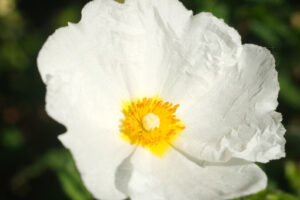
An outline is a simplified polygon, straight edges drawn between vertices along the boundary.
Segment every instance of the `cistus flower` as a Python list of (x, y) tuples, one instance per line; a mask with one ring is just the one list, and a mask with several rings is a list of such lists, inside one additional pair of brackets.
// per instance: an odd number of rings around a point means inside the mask
[(126, 0), (123, 4), (110, 0), (94, 0), (86, 5), (82, 12), (82, 18), (78, 24), (69, 23), (67, 27), (58, 29), (47, 41), (38, 55), (38, 66), (43, 80), (47, 86), (46, 103), (46, 110), (54, 119), (66, 126), (67, 132), (59, 137), (63, 144), (71, 151), (84, 183), (95, 198), (112, 200), (123, 199), (129, 197), (133, 200), (213, 200), (234, 198), (258, 192), (266, 187), (267, 178), (265, 174), (254, 162), (264, 163), (284, 156), (284, 129), (281, 123), (282, 117), (276, 111), (279, 88), (274, 58), (267, 49), (251, 44), (242, 45), (239, 33), (211, 14), (203, 12), (193, 16), (178, 0)]

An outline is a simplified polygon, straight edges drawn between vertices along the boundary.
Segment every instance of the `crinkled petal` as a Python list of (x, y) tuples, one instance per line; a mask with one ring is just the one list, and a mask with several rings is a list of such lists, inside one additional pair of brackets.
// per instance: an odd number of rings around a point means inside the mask
[(266, 177), (263, 171), (254, 164), (239, 160), (234, 160), (221, 164), (207, 163), (197, 164), (191, 161), (181, 154), (172, 149), (162, 158), (154, 156), (143, 149), (138, 149), (133, 155), (131, 159), (133, 170), (128, 187), (128, 193), (132, 200), (165, 200), (169, 199), (176, 200), (217, 200), (234, 198), (258, 192), (266, 187)]
[(201, 95), (206, 91), (208, 91), (213, 83), (211, 80), (214, 80), (219, 73), (218, 71), (223, 68), (234, 66), (237, 62), (237, 58), (240, 56), (242, 48), (240, 36), (237, 31), (225, 24), (223, 20), (217, 18), (210, 13), (202, 12), (190, 18), (189, 22), (182, 37), (176, 41), (178, 55), (174, 55), (182, 60), (179, 65), (173, 65), (169, 73), (168, 80), (163, 88), (162, 95), (170, 98), (174, 101), (182, 102), (186, 104), (193, 100), (197, 96)]
[[(190, 155), (201, 160), (216, 161), (226, 161), (234, 157), (240, 158), (251, 161), (266, 162), (272, 159), (278, 159), (285, 155), (284, 148), (285, 140), (283, 136), (285, 131), (281, 123), (282, 118), (280, 114), (274, 111), (277, 106), (277, 101), (279, 86), (273, 57), (267, 49), (253, 45), (244, 45), (241, 55), (237, 60), (237, 64), (231, 67), (224, 68), (220, 68), (217, 73), (207, 86), (209, 89), (205, 90), (194, 90), (194, 96), (190, 96), (191, 100), (182, 101), (182, 107), (181, 118), (186, 124), (186, 129), (178, 140), (175, 146)], [(188, 85), (185, 86), (189, 92)]]

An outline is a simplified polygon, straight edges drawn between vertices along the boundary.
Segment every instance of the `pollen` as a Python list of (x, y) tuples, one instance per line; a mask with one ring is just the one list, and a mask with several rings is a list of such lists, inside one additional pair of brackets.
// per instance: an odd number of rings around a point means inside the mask
[(146, 98), (123, 102), (122, 110), (125, 117), (121, 121), (120, 132), (123, 139), (133, 145), (138, 145), (148, 149), (154, 154), (161, 157), (167, 151), (169, 146), (175, 141), (178, 136), (185, 128), (185, 126), (181, 120), (177, 118), (175, 114), (177, 109), (180, 105), (173, 105), (173, 103), (168, 102), (164, 102), (161, 98), (157, 97), (151, 98)]

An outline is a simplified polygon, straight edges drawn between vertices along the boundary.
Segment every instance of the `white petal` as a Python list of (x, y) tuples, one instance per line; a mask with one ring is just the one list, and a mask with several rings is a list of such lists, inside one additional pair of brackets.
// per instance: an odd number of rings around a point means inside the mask
[(225, 24), (223, 20), (215, 17), (209, 13), (202, 12), (194, 16), (190, 19), (188, 27), (185, 29), (185, 33), (177, 42), (178, 49), (181, 61), (179, 65), (172, 65), (174, 69), (170, 71), (170, 75), (162, 93), (165, 97), (172, 97), (173, 101), (187, 102), (191, 99), (210, 89), (211, 82), (218, 74), (220, 68), (230, 67), (235, 65), (239, 56), (240, 56), (242, 48), (240, 35), (232, 28)]
[(136, 0), (127, 0), (124, 4), (133, 9), (126, 12), (123, 17), (129, 15), (129, 12), (136, 16), (134, 24), (136, 32), (136, 35), (127, 35), (126, 37), (119, 41), (119, 46), (126, 61), (126, 70), (124, 74), (127, 83), (132, 97), (140, 97), (156, 95), (160, 93), (170, 74), (170, 71), (181, 67), (184, 60), (180, 55), (180, 50), (177, 42), (184, 34), (189, 24), (192, 12), (187, 10), (178, 0), (167, 0), (163, 1), (159, 0), (146, 0), (142, 1)]
[(182, 36), (188, 24), (192, 13), (186, 10), (180, 2), (176, 0), (167, 0), (163, 1), (157, 0), (146, 0), (142, 1), (132, 0), (128, 0), (123, 4), (119, 4), (111, 0), (97, 0), (85, 7), (80, 25), (83, 29), (84, 35), (91, 41), (89, 46), (97, 52), (98, 58), (107, 70), (117, 70), (122, 73), (122, 77), (114, 77), (124, 81), (131, 98), (157, 95), (166, 79), (170, 67), (174, 65), (180, 65), (176, 50), (174, 47), (174, 40)]
[(263, 171), (254, 164), (244, 162), (239, 160), (231, 161), (227, 163), (220, 164), (206, 163), (199, 165), (189, 160), (181, 154), (174, 150), (170, 150), (164, 157), (160, 158), (152, 155), (148, 152), (142, 149), (138, 149), (134, 154), (131, 159), (133, 170), (129, 183), (128, 190), (129, 195), (132, 200), (165, 200), (169, 199), (174, 200), (215, 200), (233, 198), (242, 196), (258, 192), (266, 187), (266, 177)]
[[(43, 80), (48, 82), (55, 77), (55, 82), (61, 81), (60, 85), (73, 80), (73, 75), (78, 70), (83, 70), (83, 65), (87, 74), (91, 74), (100, 79), (95, 83), (99, 86), (105, 86), (109, 93), (122, 91), (120, 95), (124, 98), (150, 96), (157, 95), (161, 90), (172, 70), (177, 70), (182, 66), (185, 61), (180, 54), (179, 40), (182, 38), (190, 23), (192, 12), (187, 10), (178, 0), (147, 0), (143, 1), (131, 0), (126, 0), (124, 5), (111, 0), (96, 0), (86, 5), (82, 12), (82, 18), (79, 24), (75, 25), (70, 24), (69, 27), (58, 30), (54, 35), (49, 38), (39, 55), (38, 61), (39, 67)], [(57, 119), (62, 120), (61, 117), (51, 114)], [(49, 86), (49, 91), (58, 89), (52, 87)], [(50, 108), (58, 110), (57, 112), (62, 112), (59, 108)], [(71, 71), (71, 75), (67, 72)], [(67, 112), (65, 108), (63, 112)]]
[(102, 110), (102, 113), (109, 114), (111, 118), (105, 116), (105, 120), (109, 122), (113, 121), (120, 108), (112, 105), (120, 105), (120, 101), (132, 98), (157, 95), (162, 89), (172, 71), (178, 71), (185, 61), (181, 56), (179, 47), (176, 41), (183, 36), (189, 22), (192, 13), (186, 10), (178, 0), (147, 0), (143, 1), (129, 0), (122, 4), (109, 0), (95, 0), (85, 6), (82, 12), (82, 20), (77, 24), (71, 24), (67, 27), (57, 30), (47, 41), (41, 50), (38, 57), (38, 64), (43, 80), (47, 85), (47, 92), (46, 107), (49, 114), (63, 124), (67, 125), (74, 114), (80, 114), (84, 112), (88, 115), (95, 110)]
[[(101, 26), (92, 26), (89, 20), (100, 13), (104, 15), (103, 20), (110, 18), (100, 11), (109, 7), (113, 7), (120, 4), (112, 1), (95, 1), (90, 3), (84, 8), (81, 22), (75, 25), (71, 24), (67, 27), (57, 30), (47, 41), (40, 52), (38, 59), (38, 64), (43, 80), (47, 86), (46, 108), (49, 115), (65, 125), (67, 129), (67, 134), (61, 136), (60, 138), (65, 146), (69, 148), (74, 156), (80, 172), (86, 185), (95, 197), (109, 199), (120, 199), (126, 196), (116, 188), (115, 175), (118, 167), (130, 153), (133, 147), (119, 137), (119, 127), (122, 116), (121, 107), (121, 101), (129, 98), (129, 93), (125, 82), (122, 75), (122, 66), (116, 58), (118, 54), (118, 44), (111, 42), (111, 32), (102, 28), (110, 24), (100, 22)], [(93, 23), (99, 23), (99, 21), (93, 21)]]
[[(111, 16), (99, 17), (100, 19), (90, 20), (96, 15), (100, 14), (105, 15), (102, 11), (108, 7), (112, 7), (109, 2), (113, 2), (112, 5), (119, 5), (117, 2), (103, 0), (105, 1), (95, 1), (87, 4), (83, 11), (83, 17), (79, 24), (74, 25), (70, 23), (68, 27), (59, 29), (49, 38), (39, 53), (38, 64), (43, 80), (47, 86), (47, 94), (46, 105), (48, 113), (57, 120), (66, 125), (72, 120), (72, 116), (85, 114), (88, 118), (92, 114), (102, 117), (109, 122), (109, 126), (113, 121), (118, 125), (121, 114), (120, 109), (121, 100), (128, 99), (129, 95), (126, 83), (123, 79), (123, 67), (117, 58), (120, 53), (118, 50), (118, 45), (112, 38), (110, 27), (108, 22), (102, 24), (100, 20), (104, 21)], [(107, 124), (103, 122), (104, 128), (107, 128)], [(97, 26), (90, 23), (101, 23)], [(107, 26), (107, 29), (102, 28)]]
[(285, 140), (283, 137), (285, 130), (281, 123), (282, 118), (280, 114), (274, 111), (277, 106), (277, 99), (279, 88), (275, 66), (273, 57), (267, 49), (253, 45), (244, 45), (243, 50), (237, 65), (227, 68), (221, 68), (216, 76), (210, 82), (208, 91), (204, 90), (194, 90), (194, 95), (191, 101), (182, 102), (182, 107), (181, 118), (186, 124), (186, 128), (184, 132), (174, 145), (188, 154), (201, 160), (218, 161), (226, 161), (233, 157), (242, 158), (246, 160), (262, 162), (266, 162), (272, 159), (277, 159), (285, 156), (284, 149)]
[(117, 176), (117, 171), (119, 166), (130, 154), (133, 150), (133, 147), (119, 138), (116, 133), (108, 130), (103, 130), (93, 127), (96, 124), (90, 124), (84, 127), (81, 123), (76, 126), (72, 126), (66, 134), (59, 136), (59, 138), (66, 147), (71, 151), (84, 183), (87, 188), (93, 195), (96, 199), (106, 199), (110, 200), (123, 199), (127, 197), (123, 192), (119, 190), (119, 185), (127, 184), (128, 180), (126, 178), (126, 172), (123, 172), (123, 177)]

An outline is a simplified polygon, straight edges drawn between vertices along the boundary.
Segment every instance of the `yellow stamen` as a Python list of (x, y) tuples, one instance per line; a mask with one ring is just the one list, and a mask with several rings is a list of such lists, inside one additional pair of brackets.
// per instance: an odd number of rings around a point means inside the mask
[(121, 137), (132, 144), (139, 145), (150, 150), (153, 153), (158, 156), (162, 156), (167, 150), (169, 146), (176, 138), (179, 134), (185, 127), (183, 123), (176, 117), (175, 113), (179, 105), (173, 105), (172, 103), (166, 102), (157, 97), (152, 98), (147, 98), (139, 99), (131, 101), (124, 102), (123, 106), (123, 110), (124, 118), (120, 127), (121, 133)]

